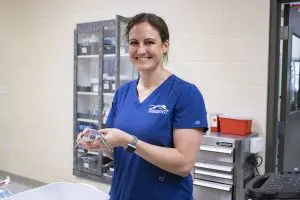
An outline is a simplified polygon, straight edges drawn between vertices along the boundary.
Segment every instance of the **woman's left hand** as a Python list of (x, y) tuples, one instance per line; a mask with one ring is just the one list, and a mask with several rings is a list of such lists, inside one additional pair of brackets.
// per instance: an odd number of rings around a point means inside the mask
[(99, 132), (103, 133), (105, 138), (110, 144), (113, 147), (125, 146), (131, 142), (132, 138), (133, 137), (129, 134), (119, 129), (113, 128), (108, 128), (106, 129), (102, 129), (97, 132)]

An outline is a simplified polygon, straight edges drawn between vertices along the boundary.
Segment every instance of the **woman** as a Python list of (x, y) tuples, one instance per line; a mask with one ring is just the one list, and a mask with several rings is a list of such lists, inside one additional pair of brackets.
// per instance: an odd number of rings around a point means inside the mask
[[(110, 128), (99, 130), (114, 148), (114, 152), (111, 156), (114, 160), (114, 174), (110, 192), (111, 200), (148, 200), (152, 199), (161, 200), (192, 200), (192, 178), (190, 174), (195, 162), (196, 156), (202, 140), (202, 135), (207, 129), (206, 111), (202, 95), (196, 87), (172, 74), (162, 66), (167, 58), (169, 46), (169, 34), (167, 26), (163, 19), (153, 14), (142, 13), (132, 17), (128, 24), (126, 34), (129, 45), (129, 55), (132, 62), (139, 72), (139, 79), (125, 84), (118, 89), (115, 95), (107, 122)], [(107, 151), (100, 141), (80, 142), (83, 147), (92, 151), (98, 150)], [(78, 135), (78, 139), (89, 130), (85, 130)]]

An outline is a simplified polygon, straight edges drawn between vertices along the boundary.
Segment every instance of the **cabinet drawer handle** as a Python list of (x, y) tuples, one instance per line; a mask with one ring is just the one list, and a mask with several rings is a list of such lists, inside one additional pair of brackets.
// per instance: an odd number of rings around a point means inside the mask
[(232, 154), (233, 152), (233, 148), (231, 148), (217, 147), (205, 145), (201, 145), (200, 148), (200, 150), (212, 152), (221, 153), (228, 154)]
[(232, 166), (226, 166), (214, 164), (208, 163), (196, 162), (194, 166), (197, 167), (209, 169), (215, 170), (228, 172), (232, 172), (233, 168)]
[(193, 184), (199, 186), (211, 188), (215, 189), (229, 192), (231, 190), (232, 186), (230, 185), (228, 185), (217, 183), (207, 181), (199, 180), (194, 180)]
[(232, 174), (228, 174), (216, 172), (213, 172), (205, 170), (196, 169), (194, 173), (196, 174), (210, 176), (215, 177), (228, 179), (232, 180), (233, 177)]

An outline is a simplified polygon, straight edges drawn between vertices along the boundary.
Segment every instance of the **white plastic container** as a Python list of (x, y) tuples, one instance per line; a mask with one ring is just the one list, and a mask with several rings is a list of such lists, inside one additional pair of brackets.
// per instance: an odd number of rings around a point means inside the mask
[(78, 183), (76, 184), (72, 183), (68, 183), (61, 182), (57, 183), (54, 183), (50, 184), (30, 190), (11, 196), (6, 198), (5, 200), (80, 200), (84, 199), (89, 200), (109, 200), (109, 195), (93, 186), (86, 184)]

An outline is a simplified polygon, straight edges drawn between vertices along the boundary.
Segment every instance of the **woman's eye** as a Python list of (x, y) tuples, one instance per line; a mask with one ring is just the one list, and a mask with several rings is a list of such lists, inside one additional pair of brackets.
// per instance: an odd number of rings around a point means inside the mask
[(130, 41), (132, 42), (128, 43), (132, 46), (134, 46), (138, 45), (138, 42), (134, 41)]
[(146, 45), (148, 46), (154, 44), (154, 42), (152, 41), (146, 41), (145, 44)]

